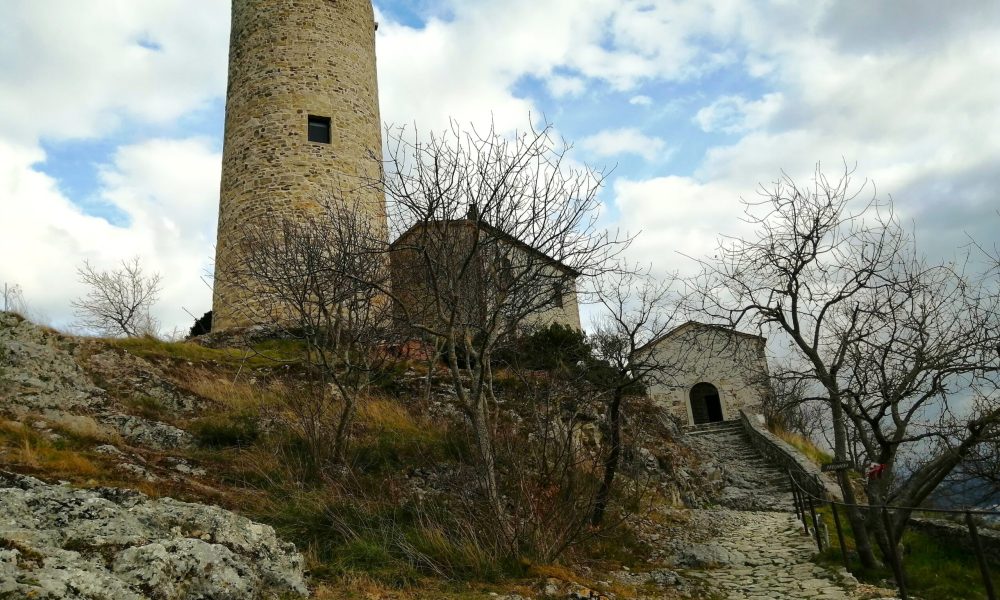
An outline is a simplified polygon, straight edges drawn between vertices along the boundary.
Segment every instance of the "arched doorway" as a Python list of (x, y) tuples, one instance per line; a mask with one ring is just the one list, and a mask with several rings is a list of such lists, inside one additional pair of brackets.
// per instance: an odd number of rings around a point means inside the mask
[(691, 411), (693, 419), (695, 425), (714, 422), (720, 422), (724, 420), (719, 392), (715, 386), (709, 383), (702, 383), (696, 385), (691, 389), (690, 394)]

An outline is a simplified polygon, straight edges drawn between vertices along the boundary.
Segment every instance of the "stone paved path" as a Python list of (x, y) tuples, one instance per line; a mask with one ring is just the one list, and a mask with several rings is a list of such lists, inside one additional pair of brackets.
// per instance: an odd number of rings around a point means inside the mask
[[(714, 555), (719, 559), (718, 567), (687, 571), (687, 577), (701, 581), (707, 590), (726, 600), (844, 600), (862, 597), (856, 594), (857, 581), (843, 570), (832, 571), (810, 562), (815, 550), (810, 539), (803, 535), (792, 514), (772, 512), (701, 511), (717, 522), (724, 522), (731, 527), (717, 535), (701, 548), (694, 546), (694, 553), (699, 555), (704, 567)], [(681, 560), (692, 561), (692, 557), (681, 555)], [(697, 555), (693, 562), (699, 562)]]
[(793, 503), (790, 484), (787, 473), (774, 465), (758, 453), (751, 443), (739, 420), (701, 425), (688, 432), (689, 443), (703, 456), (721, 468), (724, 485), (719, 500), (720, 504), (737, 510), (790, 511)]
[(707, 460), (715, 463), (721, 471), (722, 491), (718, 500), (721, 507), (688, 511), (684, 514), (672, 515), (676, 520), (657, 531), (650, 531), (661, 546), (662, 555), (686, 577), (715, 598), (730, 600), (851, 600), (881, 596), (869, 586), (860, 586), (854, 577), (841, 568), (833, 570), (812, 563), (816, 548), (811, 539), (804, 534), (792, 511), (792, 499), (787, 474), (770, 463), (754, 449), (738, 421), (699, 426), (688, 432), (689, 443)]

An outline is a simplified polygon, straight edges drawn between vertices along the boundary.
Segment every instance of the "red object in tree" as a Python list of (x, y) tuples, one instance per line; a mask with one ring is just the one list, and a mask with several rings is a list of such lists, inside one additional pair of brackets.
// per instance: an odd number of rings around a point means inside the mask
[(876, 479), (881, 477), (888, 466), (885, 464), (879, 464), (871, 463), (866, 472), (867, 477), (870, 479)]

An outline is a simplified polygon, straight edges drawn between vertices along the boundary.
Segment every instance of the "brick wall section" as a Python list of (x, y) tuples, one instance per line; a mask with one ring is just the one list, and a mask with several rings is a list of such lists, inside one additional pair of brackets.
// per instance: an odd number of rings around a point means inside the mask
[(799, 485), (817, 497), (839, 502), (843, 501), (840, 489), (820, 468), (797, 449), (767, 430), (763, 416), (741, 409), (740, 416), (744, 428), (756, 450), (776, 465), (787, 471), (791, 471)]
[[(275, 222), (321, 211), (322, 202), (343, 202), (350, 206), (360, 205), (381, 231), (386, 229), (384, 198), (369, 184), (377, 176), (381, 153), (381, 136), (376, 69), (374, 16), (371, 0), (233, 0), (231, 42), (214, 297), (214, 328), (218, 330), (255, 324), (251, 282), (230, 280), (226, 272), (237, 261), (236, 246), (242, 224), (263, 219)], [(329, 117), (331, 124), (331, 144), (308, 142), (308, 115)]]

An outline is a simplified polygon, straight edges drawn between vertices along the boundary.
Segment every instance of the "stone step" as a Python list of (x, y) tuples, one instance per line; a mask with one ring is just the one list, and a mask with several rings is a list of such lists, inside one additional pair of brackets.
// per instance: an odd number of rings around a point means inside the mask
[(686, 434), (693, 437), (706, 437), (723, 439), (727, 437), (731, 437), (735, 438), (740, 437), (745, 437), (742, 428), (737, 428), (700, 429), (696, 429), (687, 431)]
[(738, 419), (734, 420), (706, 423), (697, 425), (689, 426), (684, 429), (688, 432), (703, 431), (710, 431), (732, 429), (742, 429), (742, 421)]

